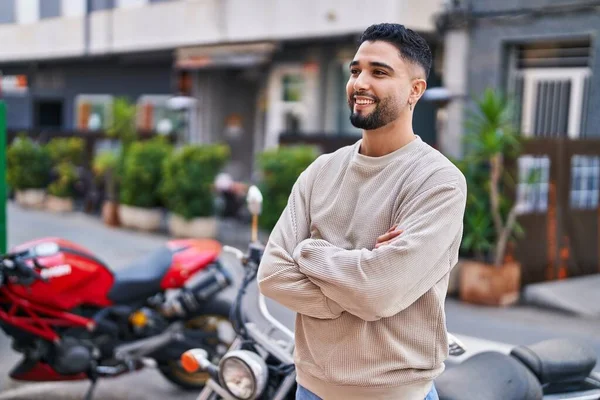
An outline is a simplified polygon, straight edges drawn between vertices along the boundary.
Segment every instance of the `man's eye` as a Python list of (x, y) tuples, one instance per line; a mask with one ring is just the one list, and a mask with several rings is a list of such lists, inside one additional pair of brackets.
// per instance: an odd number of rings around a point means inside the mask
[(380, 70), (375, 70), (374, 73), (374, 75), (385, 75), (386, 73), (384, 71)]
[(359, 73), (359, 70), (355, 69), (351, 69), (350, 72), (352, 75), (355, 75)]

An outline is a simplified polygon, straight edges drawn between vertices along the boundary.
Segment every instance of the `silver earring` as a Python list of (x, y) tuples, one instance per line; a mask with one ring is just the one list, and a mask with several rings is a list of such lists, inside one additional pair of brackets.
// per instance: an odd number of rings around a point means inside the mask
[(412, 103), (409, 102), (409, 108), (412, 112), (412, 107), (413, 107)]

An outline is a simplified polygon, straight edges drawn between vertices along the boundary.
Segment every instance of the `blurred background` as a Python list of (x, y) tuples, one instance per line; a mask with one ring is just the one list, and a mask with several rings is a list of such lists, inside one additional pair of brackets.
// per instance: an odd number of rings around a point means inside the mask
[[(0, 104), (0, 131), (6, 136), (6, 218), (0, 233), (9, 247), (40, 237), (57, 236), (81, 243), (117, 269), (171, 237), (209, 237), (244, 248), (250, 235), (244, 199), (248, 185), (258, 184), (265, 198), (261, 226), (264, 240), (280, 215), (295, 179), (317, 156), (357, 142), (361, 132), (350, 124), (345, 88), (359, 36), (372, 23), (395, 22), (417, 31), (428, 41), (434, 56), (427, 90), (414, 111), (414, 133), (455, 162), (467, 177), (469, 192), (461, 259), (452, 274), (447, 303), (449, 330), (484, 343), (527, 344), (553, 337), (568, 337), (586, 341), (600, 356), (600, 112), (600, 41), (600, 0), (381, 0), (371, 3), (349, 0), (0, 0)], [(188, 396), (142, 374), (145, 378), (119, 378), (121, 398), (147, 398), (147, 386), (163, 396)], [(4, 377), (17, 359), (6, 338), (0, 362), (5, 398), (19, 385)]]

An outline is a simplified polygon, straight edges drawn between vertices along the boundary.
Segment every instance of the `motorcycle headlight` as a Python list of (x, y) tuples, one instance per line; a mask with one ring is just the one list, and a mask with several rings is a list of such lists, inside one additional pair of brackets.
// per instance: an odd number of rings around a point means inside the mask
[(268, 377), (268, 369), (264, 360), (258, 355), (252, 352), (243, 350), (231, 351), (223, 357), (220, 363), (219, 372), (219, 377), (224, 388), (236, 398), (242, 400), (251, 400), (255, 399), (261, 395), (265, 389)]

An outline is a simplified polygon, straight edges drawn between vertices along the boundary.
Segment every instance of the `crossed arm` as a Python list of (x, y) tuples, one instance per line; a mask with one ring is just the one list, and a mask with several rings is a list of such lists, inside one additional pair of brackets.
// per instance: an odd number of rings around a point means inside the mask
[(327, 298), (319, 287), (300, 271), (292, 255), (298, 243), (310, 236), (308, 212), (305, 200), (305, 182), (308, 171), (304, 171), (292, 189), (287, 205), (270, 235), (258, 272), (258, 282), (260, 291), (266, 296), (271, 298), (295, 312), (315, 318), (324, 319), (334, 319), (340, 316), (342, 309), (333, 301)]
[(394, 315), (409, 306), (436, 284), (452, 268), (450, 248), (462, 231), (462, 222), (466, 199), (464, 191), (452, 184), (438, 185), (416, 196), (404, 204), (396, 222), (402, 221), (403, 235), (386, 235), (387, 241), (371, 250), (367, 249), (346, 250), (335, 246), (322, 239), (310, 239), (308, 215), (303, 195), (303, 180), (299, 179), (291, 194), (289, 202), (270, 238), (259, 271), (259, 287), (263, 293), (296, 312), (316, 318), (327, 319), (337, 318), (342, 312), (346, 311), (366, 321), (372, 321)]

